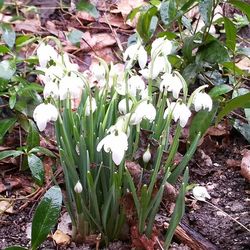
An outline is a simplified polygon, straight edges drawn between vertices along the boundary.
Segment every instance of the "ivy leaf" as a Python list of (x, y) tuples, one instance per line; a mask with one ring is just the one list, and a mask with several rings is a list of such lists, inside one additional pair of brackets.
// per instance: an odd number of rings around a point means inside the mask
[(33, 250), (37, 249), (40, 244), (44, 241), (55, 225), (58, 219), (59, 214), (61, 209), (62, 199), (62, 194), (60, 188), (57, 186), (53, 186), (48, 190), (39, 204), (35, 212), (32, 223), (31, 244), (31, 249)]
[(80, 0), (76, 7), (77, 9), (77, 10), (81, 11), (85, 11), (89, 13), (92, 16), (97, 19), (99, 17), (99, 13), (95, 6), (94, 5), (90, 3), (85, 0)]
[(2, 38), (7, 45), (11, 48), (13, 48), (13, 47), (15, 43), (16, 38), (16, 34), (14, 30), (11, 25), (4, 23), (3, 24), (2, 23), (0, 27), (2, 34)]

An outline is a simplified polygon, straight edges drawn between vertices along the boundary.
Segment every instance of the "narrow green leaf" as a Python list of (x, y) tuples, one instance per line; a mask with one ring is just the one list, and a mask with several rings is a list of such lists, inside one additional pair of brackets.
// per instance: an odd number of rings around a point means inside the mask
[(9, 99), (9, 105), (11, 109), (13, 109), (16, 103), (16, 92), (15, 92), (12, 94), (11, 95)]
[(28, 157), (28, 164), (31, 171), (32, 175), (38, 183), (40, 185), (42, 185), (44, 178), (44, 169), (43, 164), (40, 158), (33, 154), (29, 154)]
[(33, 148), (28, 152), (31, 153), (41, 153), (47, 155), (47, 156), (56, 157), (54, 153), (48, 149), (40, 146), (37, 146)]
[(234, 24), (231, 20), (226, 17), (224, 17), (224, 25), (226, 33), (226, 44), (227, 48), (228, 48), (233, 51), (235, 51), (236, 43), (236, 38), (237, 30)]
[(27, 146), (27, 150), (29, 151), (33, 148), (40, 145), (40, 140), (39, 133), (36, 126), (32, 120), (29, 120), (29, 130), (28, 135), (26, 141)]
[(6, 54), (10, 52), (10, 49), (4, 45), (0, 45), (0, 54)]
[(247, 17), (250, 22), (250, 4), (241, 0), (229, 0), (228, 2), (232, 4), (233, 5), (245, 14), (246, 14)]
[(51, 231), (57, 222), (59, 214), (61, 209), (62, 199), (62, 194), (60, 188), (57, 186), (53, 186), (48, 190), (43, 198), (39, 204), (35, 212), (32, 223), (31, 244), (31, 246), (32, 250), (34, 250), (45, 240), (47, 236)]
[(235, 98), (227, 102), (223, 109), (220, 112), (217, 117), (216, 122), (217, 123), (225, 116), (227, 115), (232, 111), (238, 108), (250, 108), (250, 93), (248, 93), (243, 95), (242, 95)]
[(4, 0), (0, 0), (0, 8), (1, 10), (4, 4)]
[(221, 85), (216, 86), (212, 88), (209, 92), (209, 96), (210, 95), (212, 99), (216, 99), (216, 98), (233, 90), (233, 89), (234, 88), (229, 85), (225, 84), (221, 84)]
[(213, 4), (213, 0), (200, 0), (199, 4), (199, 8), (202, 20), (203, 20), (206, 25), (208, 25), (210, 21), (212, 12)]
[(10, 24), (2, 23), (0, 27), (0, 28), (2, 32), (2, 38), (7, 45), (11, 48), (13, 48), (13, 47), (15, 43), (16, 38), (16, 34), (14, 30)]
[(2, 140), (5, 135), (8, 131), (9, 130), (13, 127), (17, 120), (15, 119), (17, 118), (6, 118), (8, 119), (4, 119), (0, 120), (0, 141)]
[(22, 151), (12, 150), (8, 150), (0, 152), (0, 160), (1, 160), (8, 157), (14, 157), (14, 158), (19, 156), (24, 153)]
[(77, 10), (81, 11), (85, 11), (87, 12), (95, 18), (98, 18), (99, 17), (99, 13), (98, 11), (94, 5), (85, 0), (80, 0), (77, 5), (77, 7), (76, 5)]
[(28, 249), (23, 247), (17, 246), (10, 246), (12, 247), (8, 247), (3, 250), (26, 250)]
[(213, 121), (218, 109), (218, 103), (214, 103), (212, 109), (209, 113), (208, 110), (202, 110), (197, 113), (194, 117), (191, 124), (189, 131), (189, 141), (193, 141), (198, 133), (202, 133), (201, 134), (202, 137)]

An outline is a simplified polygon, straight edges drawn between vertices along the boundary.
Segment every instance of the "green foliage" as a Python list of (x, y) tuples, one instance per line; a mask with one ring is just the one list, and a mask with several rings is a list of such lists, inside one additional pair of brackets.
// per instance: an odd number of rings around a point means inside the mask
[(88, 0), (80, 0), (77, 4), (77, 10), (81, 11), (85, 11), (87, 12), (95, 18), (98, 18), (99, 17), (99, 13), (95, 6), (87, 1)]
[(17, 120), (16, 118), (5, 118), (7, 119), (0, 120), (0, 143), (1, 143), (6, 133), (13, 127)]
[(54, 227), (57, 222), (60, 213), (62, 201), (62, 194), (60, 188), (57, 186), (52, 186), (46, 193), (36, 209), (33, 219), (32, 223), (31, 244), (31, 249), (33, 250), (37, 249), (39, 245), (43, 242)]

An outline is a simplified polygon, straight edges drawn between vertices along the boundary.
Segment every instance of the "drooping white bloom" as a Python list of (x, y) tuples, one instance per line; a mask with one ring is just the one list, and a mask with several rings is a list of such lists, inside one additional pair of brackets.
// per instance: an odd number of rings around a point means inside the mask
[(77, 64), (70, 62), (69, 55), (66, 53), (65, 52), (62, 56), (63, 63), (67, 71), (68, 72), (72, 72), (76, 71), (74, 72), (78, 71), (79, 67)]
[(33, 113), (33, 117), (40, 131), (43, 131), (46, 127), (47, 123), (50, 121), (56, 121), (58, 117), (58, 112), (55, 106), (49, 103), (49, 104), (42, 103), (36, 107)]
[(143, 157), (143, 161), (144, 163), (148, 163), (149, 162), (151, 158), (151, 154), (149, 148), (149, 146), (145, 152), (144, 151)]
[(205, 201), (207, 197), (209, 200), (211, 197), (207, 191), (208, 190), (204, 187), (200, 186), (195, 186), (193, 189), (192, 193), (193, 193), (194, 198), (200, 201)]
[(96, 64), (91, 65), (90, 69), (93, 75), (96, 77), (97, 81), (104, 80), (105, 78), (106, 72), (105, 68), (102, 64), (98, 63), (94, 63)]
[(134, 112), (131, 117), (130, 122), (131, 125), (135, 125), (138, 124), (143, 120), (141, 119), (146, 119), (150, 121), (148, 122), (153, 122), (156, 116), (156, 110), (154, 106), (146, 101), (142, 101), (136, 108)]
[(165, 73), (162, 77), (163, 80), (162, 81), (160, 84), (160, 91), (166, 93), (169, 91), (173, 93), (173, 97), (177, 99), (178, 99), (179, 95), (180, 92), (183, 87), (181, 80), (178, 76), (179, 75), (174, 75), (169, 73)]
[(89, 116), (91, 112), (91, 110), (93, 114), (94, 112), (97, 108), (96, 100), (92, 97), (90, 98), (88, 97), (86, 101), (86, 105), (85, 114), (87, 116)]
[(129, 112), (131, 110), (133, 103), (129, 98), (128, 103), (128, 111), (127, 108), (127, 103), (126, 98), (125, 98), (121, 100), (118, 105), (118, 109), (121, 114), (125, 114)]
[(213, 103), (211, 97), (206, 93), (200, 92), (196, 94), (195, 95), (193, 100), (194, 108), (195, 106), (195, 111), (197, 112), (202, 109), (208, 109), (209, 112), (210, 110), (211, 112)]
[(137, 60), (138, 60), (139, 65), (142, 70), (146, 65), (147, 61), (147, 53), (140, 41), (138, 39), (138, 42), (129, 46), (124, 53), (123, 58), (125, 62), (128, 59), (130, 59), (127, 66), (129, 68), (131, 67), (133, 62)]
[(166, 56), (170, 54), (172, 50), (172, 42), (167, 39), (162, 37), (154, 40), (152, 44), (151, 54), (151, 58), (152, 58), (157, 55), (162, 53), (162, 54)]
[(164, 118), (166, 118), (172, 111), (173, 118), (176, 123), (178, 119), (181, 127), (185, 127), (187, 123), (190, 116), (191, 116), (191, 112), (187, 106), (183, 103), (176, 102), (172, 102), (165, 111), (164, 114)]
[(73, 99), (80, 98), (84, 87), (84, 83), (82, 79), (81, 78), (74, 75), (70, 76), (66, 76), (62, 78), (59, 84), (59, 92), (60, 98), (61, 100), (65, 100), (69, 94), (71, 99)]
[(111, 64), (109, 74), (109, 87), (112, 87), (116, 82), (120, 82), (124, 80), (124, 71), (125, 69), (124, 64), (119, 63), (114, 65), (111, 61)]
[(116, 131), (109, 134), (101, 140), (97, 146), (97, 151), (100, 152), (103, 146), (105, 152), (109, 153), (110, 151), (112, 154), (112, 159), (116, 165), (119, 165), (124, 157), (126, 151), (128, 147), (128, 143), (127, 138), (128, 140), (126, 133), (120, 131)]
[(41, 43), (37, 50), (37, 54), (40, 66), (42, 67), (46, 67), (47, 63), (51, 60), (56, 61), (58, 58), (58, 54), (57, 52), (52, 46)]
[(77, 193), (81, 193), (83, 189), (81, 184), (79, 180), (74, 187), (74, 191)]
[(44, 87), (43, 94), (45, 99), (49, 98), (47, 97), (52, 97), (53, 99), (57, 99), (59, 96), (59, 91), (58, 84), (54, 82), (50, 81), (51, 82), (47, 82)]

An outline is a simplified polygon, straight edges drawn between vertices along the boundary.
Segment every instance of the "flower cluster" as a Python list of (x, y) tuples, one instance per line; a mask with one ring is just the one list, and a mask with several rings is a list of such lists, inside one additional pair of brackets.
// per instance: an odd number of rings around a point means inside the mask
[[(87, 85), (89, 89), (97, 89), (99, 94), (97, 101), (92, 94), (96, 91), (91, 91), (89, 95), (85, 100), (85, 115), (88, 116), (99, 108), (98, 107), (109, 100), (112, 95), (117, 97), (117, 113), (116, 122), (110, 128), (106, 128), (106, 136), (102, 137), (96, 146), (99, 153), (103, 147), (105, 152), (110, 153), (115, 164), (119, 165), (122, 161), (129, 147), (130, 130), (135, 126), (140, 128), (142, 124), (146, 124), (146, 128), (152, 128), (156, 125), (158, 126), (165, 122), (169, 118), (179, 122), (181, 127), (185, 127), (191, 115), (192, 103), (196, 112), (202, 109), (212, 110), (212, 100), (209, 95), (201, 91), (196, 91), (187, 102), (186, 84), (185, 81), (178, 72), (173, 70), (168, 60), (168, 56), (172, 51), (172, 43), (168, 40), (164, 38), (157, 38), (152, 44), (151, 53), (149, 57), (139, 37), (137, 42), (128, 47), (124, 54), (125, 65), (119, 64), (109, 66), (100, 59), (100, 63), (93, 64), (89, 71), (84, 72), (81, 77), (76, 64), (71, 63), (68, 54), (64, 53), (60, 56), (54, 48), (49, 45), (41, 44), (38, 49), (37, 53), (40, 65), (38, 69), (45, 73), (39, 77), (44, 84), (44, 96), (47, 104), (41, 104), (34, 110), (34, 118), (37, 123), (38, 127), (41, 131), (45, 129), (47, 122), (56, 120), (58, 116), (58, 109), (53, 105), (58, 101), (62, 101), (68, 98), (73, 99), (81, 99)], [(138, 62), (140, 68), (139, 72), (130, 69)], [(163, 108), (164, 113), (159, 117), (157, 109)], [(151, 90), (159, 88), (159, 92)], [(102, 97), (108, 99), (101, 102)], [(147, 154), (144, 158), (148, 161)], [(160, 93), (160, 99), (157, 99)], [(109, 97), (106, 93), (110, 93)]]

